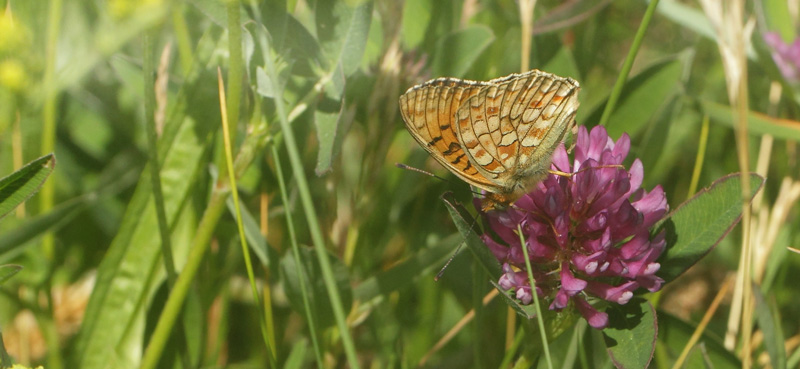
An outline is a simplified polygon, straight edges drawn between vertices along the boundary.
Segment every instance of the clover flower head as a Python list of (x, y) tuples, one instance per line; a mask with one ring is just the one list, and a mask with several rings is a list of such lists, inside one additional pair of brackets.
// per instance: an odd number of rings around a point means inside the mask
[(562, 143), (553, 154), (552, 169), (573, 174), (569, 177), (551, 174), (506, 210), (488, 212), (484, 214), (493, 233), (485, 232), (481, 238), (501, 264), (504, 272), (497, 283), (510, 292), (525, 305), (533, 301), (517, 226), (522, 230), (533, 271), (536, 293), (549, 301), (551, 310), (562, 310), (572, 304), (593, 328), (602, 329), (608, 325), (608, 315), (596, 309), (589, 301), (604, 300), (610, 303), (625, 304), (633, 297), (633, 292), (641, 287), (653, 292), (660, 289), (664, 281), (655, 274), (661, 266), (656, 261), (664, 250), (665, 240), (663, 231), (651, 237), (650, 228), (667, 213), (668, 207), (663, 189), (659, 185), (649, 192), (642, 189), (643, 165), (637, 158), (627, 171), (622, 164), (630, 149), (630, 139), (626, 134), (615, 142), (609, 138), (604, 127), (598, 126), (589, 131), (580, 126), (574, 150), (574, 159), (572, 164)]

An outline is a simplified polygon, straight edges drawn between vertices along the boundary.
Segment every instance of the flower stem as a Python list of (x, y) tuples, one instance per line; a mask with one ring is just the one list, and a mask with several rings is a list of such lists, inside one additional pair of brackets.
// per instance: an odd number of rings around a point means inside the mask
[(553, 368), (552, 362), (550, 356), (547, 337), (542, 316), (542, 312), (535, 286), (535, 280), (533, 274), (523, 233), (520, 225), (518, 223), (517, 228), (518, 234), (520, 238), (521, 246), (524, 256), (526, 265), (526, 269), (528, 276), (535, 307), (537, 314), (536, 314), (539, 330), (541, 335), (541, 339), (546, 362), (549, 369)]
[(610, 117), (620, 96), (625, 82), (629, 74), (636, 56), (643, 40), (646, 31), (653, 16), (659, 0), (652, 0), (649, 4), (632, 44), (628, 54), (623, 64), (622, 69), (612, 90), (600, 120), (599, 125), (607, 126)]

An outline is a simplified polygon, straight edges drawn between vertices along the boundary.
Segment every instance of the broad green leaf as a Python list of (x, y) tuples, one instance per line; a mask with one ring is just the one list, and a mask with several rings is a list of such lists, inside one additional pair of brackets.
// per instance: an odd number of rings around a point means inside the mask
[(617, 368), (646, 368), (652, 359), (657, 336), (658, 328), (655, 310), (648, 300), (641, 299), (635, 299), (624, 305), (614, 305), (605, 310), (609, 317), (609, 326), (603, 330), (604, 339), (608, 352)]
[(777, 369), (785, 369), (787, 366), (787, 361), (784, 336), (782, 331), (780, 315), (777, 307), (767, 301), (759, 288), (756, 284), (753, 289), (754, 298), (756, 302), (755, 307), (756, 317), (760, 331), (764, 336), (764, 345), (768, 354), (770, 359), (771, 367)]
[(420, 278), (429, 276), (431, 272), (442, 266), (448, 255), (454, 252), (463, 239), (460, 234), (454, 234), (442, 240), (432, 247), (421, 250), (406, 260), (360, 283), (353, 291), (354, 299), (363, 302), (369, 302), (381, 296), (386, 296), (395, 291), (400, 290), (411, 285)]
[(408, 0), (404, 2), (402, 21), (402, 40), (406, 48), (412, 49), (418, 46), (424, 40), (429, 27), (433, 7), (432, 0)]
[[(134, 367), (139, 365), (143, 348), (145, 309), (164, 277), (160, 252), (160, 240), (150, 184), (149, 171), (145, 168), (127, 208), (118, 232), (98, 268), (96, 284), (87, 306), (85, 318), (75, 346), (75, 366), (83, 368)], [(216, 74), (211, 70), (201, 76), (202, 69), (197, 67), (207, 62), (213, 48), (208, 45), (213, 41), (207, 35), (199, 41), (196, 69), (189, 76), (168, 112), (164, 131), (158, 143), (158, 155), (161, 166), (161, 176), (168, 224), (173, 225), (192, 190), (196, 178), (204, 169), (204, 154), (212, 131), (217, 128), (212, 117), (219, 117), (218, 100), (216, 94)], [(180, 264), (188, 251), (186, 242), (173, 244), (175, 260)]]
[(327, 172), (331, 167), (333, 152), (334, 141), (336, 138), (336, 134), (340, 113), (327, 113), (316, 110), (314, 113), (314, 120), (319, 146), (315, 173), (320, 176)]
[(495, 36), (489, 28), (484, 26), (476, 25), (455, 31), (440, 39), (437, 43), (432, 65), (434, 76), (448, 76), (462, 78), (472, 66), (485, 49), (494, 41)]
[(316, 174), (320, 176), (331, 170), (332, 162), (334, 158), (338, 155), (344, 138), (350, 127), (354, 117), (355, 111), (354, 107), (347, 108), (346, 100), (342, 98), (341, 110), (337, 113), (326, 113), (319, 110), (315, 111), (315, 124), (319, 145), (319, 149), (317, 159), (317, 164), (315, 170)]
[[(682, 63), (677, 60), (670, 60), (652, 65), (631, 79), (625, 84), (619, 101), (608, 122), (607, 130), (610, 137), (619, 137), (624, 133), (635, 137), (662, 108), (676, 91), (680, 81), (682, 70)], [(586, 120), (587, 125), (592, 126), (598, 124), (603, 110), (606, 104), (602, 103)]]
[(371, 22), (372, 10), (372, 1), (367, 1), (352, 7), (345, 2), (320, 1), (315, 3), (315, 16), (317, 36), (321, 46), (323, 53), (328, 61), (329, 66), (328, 70), (332, 73), (332, 92), (334, 98), (338, 99), (344, 90), (344, 79), (358, 69), (365, 49)]
[[(280, 52), (281, 60), (277, 62), (290, 63), (292, 72), (303, 75), (309, 76), (313, 75), (313, 69), (326, 64), (326, 60), (318, 41), (306, 27), (291, 14), (286, 12), (286, 9), (279, 8), (270, 2), (263, 2), (258, 4), (262, 9), (263, 25), (246, 25), (256, 40), (256, 44), (262, 43), (257, 38), (268, 37), (268, 41), (263, 41), (264, 45), (269, 45)], [(279, 68), (281, 75), (285, 74), (283, 68)]]
[(546, 14), (536, 16), (532, 33), (536, 35), (559, 31), (560, 30), (570, 28), (583, 21), (589, 19), (597, 13), (607, 8), (612, 2), (608, 0), (584, 0), (580, 1), (563, 3), (562, 5), (554, 8)]
[(6, 265), (0, 265), (0, 285), (1, 285), (16, 274), (24, 268), (19, 265), (12, 265), (8, 264)]
[(38, 191), (44, 182), (53, 170), (55, 163), (55, 158), (53, 154), (49, 154), (32, 161), (18, 170), (1, 179), (0, 180), (0, 218), (3, 217)]
[[(217, 0), (192, 0), (188, 1), (210, 20), (220, 27), (227, 27), (227, 15), (226, 2)], [(243, 8), (240, 19), (243, 23), (250, 19), (249, 17)]]
[[(759, 135), (768, 134), (773, 136), (777, 139), (783, 139), (796, 141), (800, 141), (800, 122), (787, 119), (778, 118), (774, 118), (761, 113), (751, 111), (748, 115), (748, 132)], [(730, 127), (735, 128), (732, 107), (716, 103), (709, 101), (700, 101), (704, 111), (715, 122), (720, 123)]]
[[(686, 345), (695, 330), (695, 326), (690, 325), (676, 317), (662, 311), (658, 311), (658, 330), (659, 350), (664, 347), (664, 355), (671, 359), (670, 365), (676, 360)], [(734, 369), (741, 368), (741, 363), (734, 353), (727, 351), (719, 338), (714, 336), (707, 329), (702, 335), (696, 346), (702, 346), (702, 353), (704, 358), (690, 357), (692, 361), (687, 361), (685, 368), (689, 368), (702, 367), (703, 363), (707, 361), (713, 363), (715, 369)]]
[(695, 32), (712, 40), (716, 40), (716, 34), (713, 27), (701, 9), (687, 5), (675, 0), (661, 0), (656, 9), (662, 15), (666, 18), (676, 23), (684, 28)]
[(550, 73), (565, 77), (570, 77), (575, 79), (579, 79), (579, 69), (575, 62), (574, 56), (569, 48), (563, 46), (548, 62), (543, 69), (544, 70)]
[[(709, 187), (701, 191), (671, 212), (666, 219), (654, 228), (656, 233), (662, 230), (666, 232), (666, 248), (659, 260), (661, 267), (657, 274), (667, 282), (672, 281), (714, 248), (719, 241), (737, 224), (740, 218), (742, 209), (742, 194), (740, 178), (740, 174), (731, 174), (716, 181)], [(764, 178), (752, 172), (749, 176), (751, 190), (750, 199), (760, 190), (764, 182)]]
[[(92, 29), (70, 38), (70, 47), (60, 48), (68, 54), (65, 59), (64, 65), (56, 75), (57, 79), (56, 83), (60, 89), (72, 87), (80, 82), (89, 75), (96, 70), (97, 65), (104, 62), (108, 57), (138, 38), (147, 30), (163, 22), (165, 17), (169, 14), (169, 7), (164, 3), (155, 3), (150, 6), (139, 8), (129, 17), (122, 19), (115, 19), (109, 16), (106, 12), (104, 17), (99, 18), (96, 26)], [(66, 31), (73, 27), (64, 27)]]
[[(317, 326), (321, 328), (332, 326), (336, 323), (334, 313), (329, 302), (330, 301), (318, 260), (313, 250), (307, 247), (300, 247), (300, 257), (302, 265), (298, 266), (292, 253), (288, 251), (280, 261), (283, 287), (290, 302), (295, 311), (305, 312), (301, 291), (299, 273), (303, 273), (304, 282), (310, 286), (309, 295), (309, 303), (314, 311), (314, 316), (318, 318)], [(352, 292), (347, 267), (337, 258), (333, 254), (327, 253), (333, 270), (336, 285), (341, 297), (344, 310), (349, 311), (352, 304)]]

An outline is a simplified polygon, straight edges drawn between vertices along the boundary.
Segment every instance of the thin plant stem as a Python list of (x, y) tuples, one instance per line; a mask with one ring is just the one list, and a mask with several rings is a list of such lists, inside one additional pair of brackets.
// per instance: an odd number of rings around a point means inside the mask
[[(226, 201), (231, 191), (227, 180), (219, 180), (214, 186), (206, 208), (198, 225), (197, 230), (190, 244), (186, 263), (178, 277), (173, 289), (168, 297), (143, 356), (141, 369), (151, 369), (155, 368), (190, 289), (208, 248), (215, 229), (222, 215), (226, 210)], [(252, 162), (256, 152), (260, 151), (265, 143), (266, 127), (256, 127), (247, 137), (241, 147), (233, 165), (236, 176), (240, 177)]]
[(550, 357), (549, 346), (541, 312), (542, 310), (539, 301), (535, 286), (535, 281), (532, 270), (524, 236), (522, 230), (521, 225), (517, 223), (517, 229), (521, 244), (526, 264), (526, 269), (528, 276), (536, 312), (538, 326), (540, 331), (544, 354), (548, 369), (553, 369), (552, 361)]
[[(753, 254), (751, 238), (751, 193), (750, 180), (749, 147), (748, 116), (749, 111), (748, 94), (748, 76), (745, 45), (743, 30), (743, 23), (744, 1), (740, 0), (728, 5), (732, 7), (727, 15), (732, 18), (727, 23), (733, 25), (731, 32), (738, 36), (733, 46), (736, 63), (739, 67), (738, 83), (728, 87), (735, 89), (736, 97), (734, 103), (736, 110), (736, 143), (739, 162), (742, 193), (742, 243), (739, 272), (742, 276), (742, 309), (741, 324), (743, 369), (751, 368), (751, 360), (752, 319), (754, 306), (752, 298), (752, 266)], [(736, 81), (736, 79), (730, 78), (729, 80)]]
[(701, 321), (696, 328), (689, 340), (684, 347), (680, 355), (671, 368), (676, 369), (683, 367), (683, 364), (688, 355), (701, 336), (714, 314), (717, 310), (723, 298), (726, 296), (731, 284), (731, 280), (727, 279), (720, 289), (704, 315)]
[[(475, 309), (472, 309), (466, 314), (441, 338), (434, 345), (420, 360), (417, 366), (424, 366), (430, 357), (437, 352), (453, 339), (475, 316)], [(486, 305), (499, 294), (498, 289), (493, 289), (483, 297), (482, 302), (484, 306)]]
[(485, 354), (484, 353), (485, 336), (481, 330), (481, 323), (484, 318), (484, 311), (480, 296), (487, 278), (486, 271), (481, 265), (477, 258), (473, 258), (472, 263), (472, 288), (473, 286), (472, 301), (474, 316), (473, 332), (474, 336), (472, 345), (473, 351), (473, 359), (475, 367), (481, 368), (486, 366)]
[(533, 15), (537, 0), (520, 0), (519, 5), (521, 25), (521, 71), (523, 72), (528, 71), (530, 67), (530, 63), (529, 59), (531, 50), (533, 23)]
[[(51, 0), (48, 15), (48, 25), (45, 52), (46, 51), (43, 83), (44, 89), (44, 104), (42, 108), (42, 114), (43, 124), (41, 136), (41, 151), (42, 155), (48, 154), (55, 151), (56, 121), (56, 109), (58, 101), (58, 93), (56, 85), (55, 70), (57, 44), (60, 28), (60, 23), (62, 15), (62, 0)], [(46, 213), (52, 208), (54, 201), (54, 181), (46, 181), (39, 192), (40, 206), (40, 213)], [(53, 234), (48, 232), (42, 239), (42, 245), (45, 256), (49, 261), (54, 257), (53, 242)]]
[(517, 313), (509, 306), (507, 309), (506, 332), (505, 347), (507, 351), (512, 345), (516, 335), (516, 331)]
[[(58, 90), (56, 86), (55, 69), (57, 45), (62, 14), (62, 0), (51, 0), (49, 7), (47, 32), (45, 50), (45, 62), (43, 83), (44, 89), (44, 103), (42, 109), (41, 153), (44, 155), (55, 152), (56, 125), (56, 108), (58, 104)], [(64, 368), (59, 347), (59, 340), (55, 325), (53, 313), (52, 304), (48, 304), (47, 317), (37, 317), (42, 327), (43, 336), (46, 346), (53, 348), (47, 352), (48, 363), (47, 368), (58, 369)], [(44, 183), (39, 193), (40, 205), (39, 214), (48, 213), (53, 208), (54, 200), (54, 189), (55, 181), (51, 180)], [(55, 259), (54, 236), (52, 232), (47, 232), (42, 239), (42, 250), (46, 260), (51, 262)], [(53, 273), (49, 273), (45, 285), (48, 302), (52, 303), (52, 295), (50, 285), (50, 278)]]
[[(224, 84), (222, 77), (221, 69), (218, 68), (218, 77), (222, 126), (224, 152), (228, 170), (229, 184), (232, 194), (236, 216), (238, 232), (246, 269), (251, 289), (255, 303), (259, 312), (264, 310), (261, 304), (261, 299), (257, 288), (248, 246), (241, 217), (236, 177), (233, 167), (232, 140), (229, 123), (227, 119), (226, 104), (226, 97), (224, 91)], [(263, 317), (263, 314), (259, 314), (259, 323), (264, 341), (268, 349), (268, 357), (270, 361), (270, 367), (277, 368), (277, 362), (273, 354), (275, 351), (273, 347), (274, 343), (270, 340)]]
[[(303, 265), (296, 236), (296, 229), (294, 225), (286, 183), (282, 169), (278, 146), (281, 141), (277, 139), (278, 133), (271, 136), (272, 140), (270, 146), (272, 155), (275, 165), (276, 176), (285, 210), (284, 212), (290, 237), (290, 242), (295, 263), (301, 269)], [(324, 367), (323, 354), (318, 338), (317, 327), (309, 297), (308, 284), (303, 270), (298, 270), (298, 274), (300, 289), (307, 321), (317, 364), (318, 367)], [(262, 35), (259, 40), (264, 60), (270, 60), (269, 47), (266, 42), (266, 38)], [(256, 5), (252, 0), (248, 3), (251, 7), (258, 23), (261, 24), (261, 17)]]
[(153, 48), (152, 37), (153, 31), (147, 31), (143, 37), (143, 64), (144, 86), (144, 102), (149, 164), (152, 189), (161, 241), (161, 245), (168, 285), (171, 289), (177, 278), (171, 244), (169, 227), (165, 212), (163, 191), (161, 185), (160, 169), (161, 165), (158, 160), (157, 145), (158, 136), (156, 131), (154, 115), (155, 111), (155, 89), (153, 77), (155, 70), (152, 48)]
[(604, 109), (600, 120), (599, 125), (608, 126), (608, 121), (617, 103), (629, 74), (650, 22), (653, 17), (656, 8), (659, 2), (658, 0), (651, 0), (638, 29), (628, 54), (624, 62), (619, 75), (612, 90), (607, 103)]
[[(24, 165), (23, 150), (23, 143), (20, 122), (20, 115), (18, 109), (15, 113), (15, 118), (11, 128), (12, 159), (14, 171), (16, 171)], [(21, 219), (25, 218), (26, 210), (26, 202), (19, 204), (16, 210), (16, 214), (17, 218)]]
[[(301, 269), (303, 265), (297, 240), (295, 227), (292, 218), (292, 211), (289, 205), (289, 198), (282, 169), (280, 162), (279, 151), (274, 143), (271, 148), (273, 159), (275, 163), (275, 169), (281, 197), (285, 210), (284, 212), (287, 224), (293, 256), (296, 265)], [(309, 301), (308, 282), (305, 278), (305, 274), (303, 270), (298, 270), (298, 274), (301, 296), (305, 309), (306, 319), (307, 319), (312, 342), (318, 367), (324, 367), (323, 357), (317, 336), (316, 327), (317, 327), (311, 305)]]
[(687, 197), (688, 198), (692, 197), (696, 191), (699, 182), (699, 178), (701, 173), (707, 146), (709, 131), (709, 119), (708, 115), (705, 115), (702, 123), (698, 147), (698, 150)]
[[(148, 153), (151, 183), (161, 244), (161, 251), (169, 289), (173, 288), (177, 277), (171, 243), (169, 227), (166, 214), (160, 172), (161, 166), (158, 160), (157, 142), (158, 138), (155, 120), (155, 86), (153, 77), (155, 73), (155, 67), (152, 41), (155, 30), (144, 32), (142, 40), (143, 54), (144, 96), (145, 123), (147, 134)], [(184, 368), (188, 369), (192, 367), (189, 352), (186, 343), (182, 321), (178, 319), (176, 331), (181, 360)]]
[(524, 330), (518, 330), (514, 336), (509, 346), (505, 349), (505, 354), (501, 363), (497, 368), (507, 368), (511, 365), (514, 355), (519, 349), (524, 337)]
[[(286, 108), (282, 99), (281, 85), (273, 84), (272, 88), (276, 93), (275, 106), (277, 111), (286, 148), (308, 225), (312, 240), (328, 295), (341, 338), (344, 350), (350, 367), (354, 369), (360, 368), (356, 354), (353, 340), (348, 327), (341, 297), (339, 293), (317, 216), (314, 203), (312, 199), (302, 160), (299, 151), (297, 141), (289, 124)], [(265, 61), (267, 74), (271, 77), (271, 81), (278, 81), (277, 72), (271, 55), (271, 50), (269, 50)]]
[(226, 93), (228, 102), (227, 109), (227, 120), (233, 127), (230, 133), (232, 142), (236, 142), (236, 136), (239, 118), (242, 89), (242, 80), (244, 71), (244, 67), (242, 47), (242, 29), (240, 16), (241, 12), (240, 0), (226, 0), (227, 7), (229, 60), (227, 80), (228, 80), (228, 88)]
[(227, 186), (222, 188), (216, 187), (212, 195), (208, 205), (197, 227), (197, 232), (192, 241), (187, 261), (177, 279), (174, 287), (167, 300), (143, 356), (141, 369), (151, 369), (155, 368), (166, 343), (192, 284), (194, 278), (202, 262), (217, 223), (226, 209), (225, 203), (230, 190)]

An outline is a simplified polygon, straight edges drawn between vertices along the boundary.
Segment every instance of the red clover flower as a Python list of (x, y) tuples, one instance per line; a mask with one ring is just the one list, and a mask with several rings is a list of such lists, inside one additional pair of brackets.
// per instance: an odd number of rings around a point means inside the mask
[(519, 199), (506, 210), (489, 212), (485, 214), (494, 235), (487, 231), (481, 238), (501, 264), (504, 272), (497, 284), (511, 292), (525, 305), (533, 301), (517, 227), (521, 226), (533, 272), (537, 294), (551, 302), (550, 310), (560, 310), (569, 306), (570, 301), (593, 328), (602, 329), (608, 325), (608, 314), (597, 310), (589, 301), (602, 300), (623, 305), (633, 297), (633, 292), (641, 286), (654, 293), (665, 282), (655, 274), (661, 266), (656, 261), (664, 250), (665, 240), (663, 231), (651, 237), (650, 228), (667, 213), (668, 207), (663, 189), (658, 185), (649, 193), (642, 189), (643, 165), (637, 158), (628, 171), (621, 166), (630, 149), (630, 140), (626, 133), (616, 143), (610, 139), (604, 127), (598, 125), (588, 133), (585, 127), (580, 127), (574, 151), (575, 157), (571, 166), (563, 144), (554, 152), (551, 169), (574, 174), (569, 177), (550, 174), (529, 193)]

